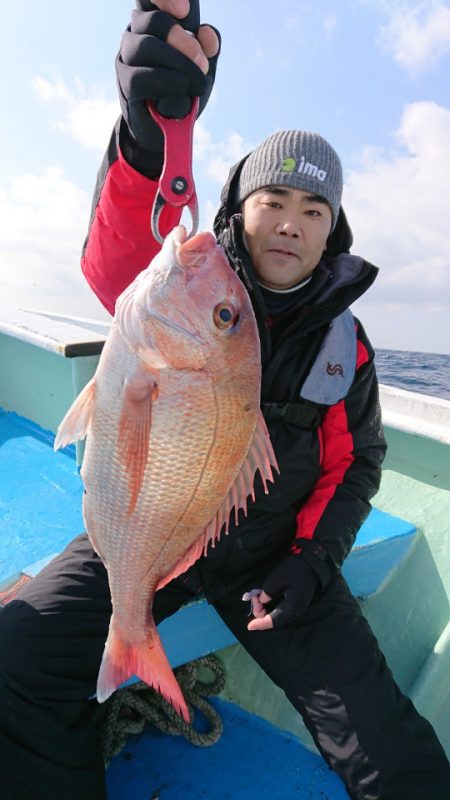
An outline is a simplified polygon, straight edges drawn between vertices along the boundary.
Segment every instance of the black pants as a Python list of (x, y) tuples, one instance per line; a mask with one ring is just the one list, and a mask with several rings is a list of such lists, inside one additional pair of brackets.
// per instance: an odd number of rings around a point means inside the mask
[[(94, 693), (111, 611), (109, 588), (104, 567), (84, 535), (77, 538), (0, 613), (0, 793), (2, 800), (104, 800), (106, 796), (103, 765), (92, 715), (94, 703), (87, 699)], [(325, 759), (342, 778), (353, 800), (450, 800), (450, 766), (430, 724), (418, 715), (410, 701), (398, 691), (370, 628), (341, 576), (314, 602), (299, 625), (262, 632), (247, 632), (247, 610), (240, 598), (248, 583), (215, 604), (219, 613), (243, 645), (298, 709)], [(178, 579), (156, 595), (154, 606), (155, 620), (159, 622), (193, 597), (194, 587)]]

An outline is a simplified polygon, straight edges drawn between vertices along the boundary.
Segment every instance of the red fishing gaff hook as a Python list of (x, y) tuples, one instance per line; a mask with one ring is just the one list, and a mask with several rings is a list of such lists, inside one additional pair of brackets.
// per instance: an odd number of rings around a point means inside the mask
[(166, 117), (160, 114), (153, 102), (147, 101), (148, 111), (160, 127), (164, 136), (164, 165), (159, 181), (157, 194), (154, 201), (151, 217), (151, 229), (154, 237), (159, 243), (163, 243), (164, 239), (160, 232), (159, 225), (162, 209), (168, 203), (175, 207), (188, 207), (192, 218), (192, 227), (189, 236), (193, 236), (198, 228), (198, 203), (192, 171), (193, 131), (199, 108), (199, 97), (194, 97), (192, 103), (192, 108), (186, 116), (180, 119)]

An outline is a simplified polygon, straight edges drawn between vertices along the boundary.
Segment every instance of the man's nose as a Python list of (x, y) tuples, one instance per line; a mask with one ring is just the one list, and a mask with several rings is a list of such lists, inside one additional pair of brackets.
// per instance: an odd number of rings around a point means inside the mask
[(277, 226), (277, 233), (297, 238), (301, 237), (301, 228), (298, 219), (291, 217), (286, 217), (282, 220), (280, 220)]

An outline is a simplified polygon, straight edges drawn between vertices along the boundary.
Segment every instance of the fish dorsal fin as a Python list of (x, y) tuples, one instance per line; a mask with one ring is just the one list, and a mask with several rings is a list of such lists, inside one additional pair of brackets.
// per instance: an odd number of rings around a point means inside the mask
[(188, 549), (168, 575), (161, 579), (157, 587), (158, 590), (192, 566), (202, 554), (207, 555), (207, 548), (210, 543), (214, 548), (215, 542), (219, 540), (221, 532), (224, 526), (227, 534), (232, 510), (234, 507), (234, 517), (237, 524), (239, 511), (243, 510), (247, 515), (247, 497), (255, 499), (254, 488), (255, 473), (259, 471), (266, 494), (269, 490), (266, 481), (274, 482), (273, 469), (279, 472), (277, 461), (274, 453), (265, 421), (261, 411), (259, 411), (256, 428), (248, 454), (234, 482), (218, 510), (202, 534)]
[(95, 398), (95, 378), (93, 377), (85, 386), (73, 403), (64, 417), (58, 428), (54, 443), (54, 449), (57, 450), (67, 445), (81, 440), (85, 438), (90, 424)]
[(130, 495), (128, 509), (129, 516), (134, 511), (142, 484), (148, 459), (153, 402), (156, 398), (158, 392), (156, 375), (148, 371), (144, 366), (140, 366), (136, 371), (124, 384), (122, 407), (119, 421), (117, 445), (118, 456), (127, 474)]

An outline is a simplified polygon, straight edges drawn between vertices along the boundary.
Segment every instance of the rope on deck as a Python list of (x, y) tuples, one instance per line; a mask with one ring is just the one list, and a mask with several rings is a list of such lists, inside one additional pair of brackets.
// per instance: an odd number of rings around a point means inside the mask
[[(115, 692), (97, 711), (96, 720), (101, 732), (104, 762), (107, 767), (112, 758), (122, 750), (129, 735), (141, 733), (147, 724), (151, 724), (166, 734), (181, 735), (196, 746), (211, 746), (220, 739), (223, 729), (223, 723), (218, 713), (205, 698), (210, 695), (217, 695), (223, 690), (225, 683), (225, 670), (218, 657), (212, 654), (181, 666), (173, 671), (182, 690), (190, 715), (190, 723), (186, 723), (170, 704), (160, 694), (143, 682), (136, 683)], [(194, 726), (196, 711), (207, 721), (209, 727), (206, 732), (199, 732)], [(213, 674), (213, 681), (199, 680), (198, 671), (205, 668)]]

